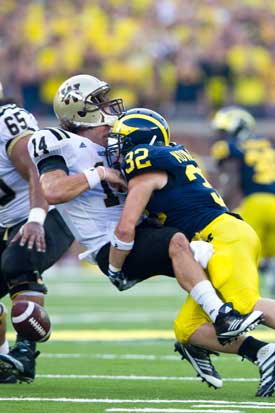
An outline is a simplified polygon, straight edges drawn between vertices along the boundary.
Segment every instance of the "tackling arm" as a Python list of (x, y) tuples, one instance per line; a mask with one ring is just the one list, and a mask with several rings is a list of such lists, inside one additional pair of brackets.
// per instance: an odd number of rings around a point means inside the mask
[[(114, 234), (117, 239), (123, 243), (130, 243), (134, 241), (135, 235), (135, 227), (140, 217), (143, 213), (150, 199), (153, 192), (162, 188), (166, 185), (168, 178), (166, 172), (148, 172), (137, 176), (131, 179), (128, 186), (128, 193), (123, 211), (121, 217)], [(115, 268), (120, 270), (122, 267), (126, 258), (130, 252), (130, 250), (119, 249), (119, 245), (118, 247), (111, 246), (109, 260), (110, 265)]]

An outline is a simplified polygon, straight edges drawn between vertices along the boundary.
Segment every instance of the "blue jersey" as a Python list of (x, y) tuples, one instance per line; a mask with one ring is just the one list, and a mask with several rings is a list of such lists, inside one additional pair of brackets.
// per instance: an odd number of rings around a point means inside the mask
[(153, 171), (165, 171), (168, 175), (168, 181), (164, 188), (154, 192), (146, 208), (150, 214), (161, 216), (165, 225), (175, 227), (183, 232), (190, 241), (195, 234), (200, 231), (210, 223), (215, 218), (228, 210), (220, 196), (204, 177), (196, 162), (185, 148), (181, 145), (171, 147), (167, 146), (162, 146), (138, 145), (131, 150), (126, 156), (122, 167), (128, 180), (141, 173)]
[(275, 150), (270, 141), (266, 139), (253, 137), (240, 144), (234, 137), (227, 141), (217, 141), (212, 148), (212, 153), (213, 157), (219, 164), (228, 159), (239, 159), (240, 163), (240, 172), (241, 188), (244, 195), (249, 195), (253, 193), (265, 192), (270, 193), (275, 193)]

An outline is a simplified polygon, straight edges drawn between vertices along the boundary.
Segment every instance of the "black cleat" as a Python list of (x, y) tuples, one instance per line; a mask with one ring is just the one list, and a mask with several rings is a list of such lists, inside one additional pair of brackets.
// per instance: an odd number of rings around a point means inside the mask
[(182, 358), (187, 360), (193, 367), (197, 373), (198, 377), (199, 377), (208, 384), (209, 387), (220, 388), (224, 385), (222, 379), (211, 362), (210, 354), (220, 355), (218, 353), (214, 352), (189, 344), (182, 344), (176, 341), (175, 346), (175, 350), (181, 354)]
[(109, 274), (108, 277), (114, 286), (120, 291), (124, 291), (133, 287), (138, 281), (136, 280), (128, 280), (123, 273), (119, 273), (119, 275), (115, 275), (113, 276)]
[(258, 350), (256, 363), (259, 367), (260, 375), (260, 383), (257, 391), (256, 396), (261, 397), (271, 397), (274, 392), (275, 388), (275, 343), (271, 343), (264, 346)]
[(13, 376), (15, 377), (17, 381), (30, 383), (34, 380), (35, 376), (35, 359), (39, 354), (39, 352), (35, 352), (27, 345), (19, 341), (12, 350), (7, 354), (0, 354), (0, 375)]
[(14, 375), (10, 375), (0, 374), (0, 384), (13, 384), (17, 383), (17, 380), (15, 376)]
[(217, 317), (214, 323), (218, 341), (223, 345), (229, 343), (233, 340), (247, 332), (254, 329), (263, 319), (263, 313), (260, 311), (253, 311), (247, 314), (242, 315), (237, 311), (233, 309), (232, 303), (225, 303), (220, 309)]

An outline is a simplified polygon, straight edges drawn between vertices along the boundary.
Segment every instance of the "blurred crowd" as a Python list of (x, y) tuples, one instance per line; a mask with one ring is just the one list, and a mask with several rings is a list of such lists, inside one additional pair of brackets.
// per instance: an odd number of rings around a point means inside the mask
[(204, 116), (222, 106), (234, 103), (244, 106), (257, 117), (272, 116), (275, 112), (275, 0), (154, 0), (19, 0), (1, 0), (0, 5), (0, 78), (4, 85), (7, 94), (21, 97), (26, 108), (38, 115), (51, 113), (52, 98), (58, 86), (65, 78), (78, 73), (92, 74), (109, 82), (113, 87), (113, 94), (124, 98), (127, 106), (143, 105), (177, 116)]

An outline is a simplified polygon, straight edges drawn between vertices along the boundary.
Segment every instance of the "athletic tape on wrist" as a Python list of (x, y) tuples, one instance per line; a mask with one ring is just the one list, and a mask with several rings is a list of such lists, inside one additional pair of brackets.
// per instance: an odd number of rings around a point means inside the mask
[(119, 250), (129, 251), (133, 248), (134, 244), (134, 240), (130, 242), (127, 242), (121, 241), (113, 232), (111, 240), (111, 245), (116, 248), (121, 249)]
[(43, 208), (35, 207), (37, 208), (32, 208), (29, 213), (28, 221), (26, 222), (35, 222), (40, 224), (43, 225), (46, 218), (47, 213), (46, 212)]
[[(97, 185), (100, 183), (101, 179), (98, 172), (95, 168), (84, 169), (83, 173), (85, 176), (88, 182), (90, 189), (92, 189)], [(104, 171), (105, 173), (105, 169), (104, 167)]]

